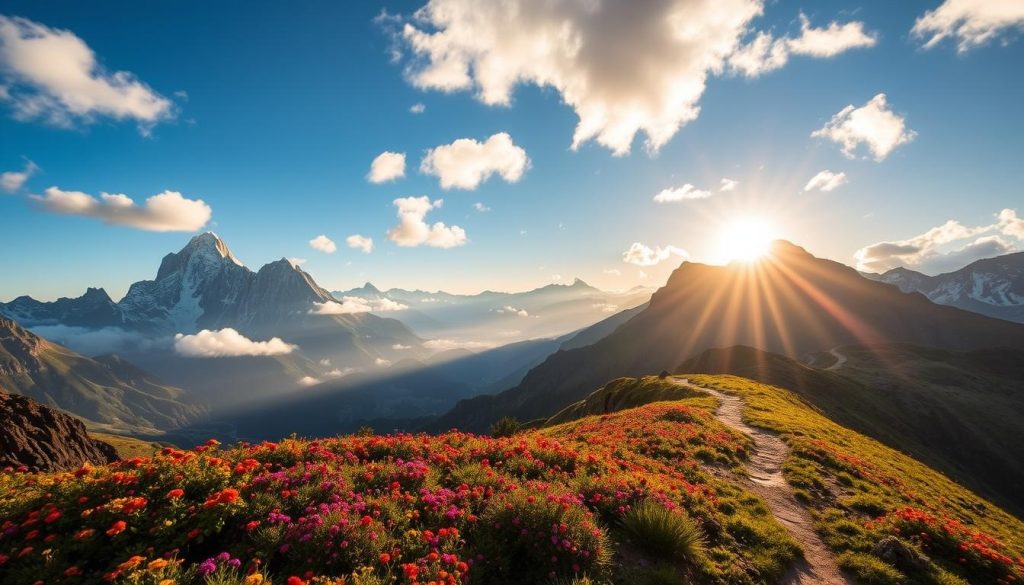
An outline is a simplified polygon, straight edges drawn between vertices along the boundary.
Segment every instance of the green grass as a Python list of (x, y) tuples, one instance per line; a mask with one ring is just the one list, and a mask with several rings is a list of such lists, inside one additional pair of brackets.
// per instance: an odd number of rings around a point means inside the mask
[[(778, 432), (792, 449), (782, 469), (787, 479), (807, 502), (823, 540), (839, 555), (845, 566), (865, 583), (901, 584), (922, 583), (995, 582), (1012, 574), (1019, 581), (1024, 573), (1020, 561), (1024, 556), (1024, 523), (938, 472), (904, 454), (827, 419), (792, 392), (733, 376), (688, 376), (692, 382), (744, 397), (747, 404), (743, 417), (746, 423)], [(872, 548), (883, 536), (910, 532), (908, 543), (933, 560), (930, 570), (922, 572), (900, 570), (877, 558)]]
[(637, 505), (620, 520), (620, 528), (634, 540), (637, 545), (654, 554), (691, 562), (697, 562), (703, 554), (705, 543), (705, 538), (699, 526), (690, 518), (681, 512), (672, 511), (660, 504), (648, 500)]
[[(550, 426), (594, 415), (610, 413), (637, 407), (656, 402), (679, 400), (689, 398), (704, 398), (704, 404), (711, 405), (713, 401), (687, 387), (675, 383), (671, 378), (663, 379), (656, 376), (646, 376), (639, 378), (620, 378), (610, 382), (584, 399), (572, 404), (548, 419), (544, 426)], [(699, 402), (691, 401), (687, 404), (698, 404)]]

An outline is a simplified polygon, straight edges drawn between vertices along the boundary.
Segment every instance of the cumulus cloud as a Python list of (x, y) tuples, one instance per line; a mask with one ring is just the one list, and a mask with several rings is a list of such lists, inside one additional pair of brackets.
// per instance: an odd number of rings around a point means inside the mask
[(392, 362), (389, 360), (383, 358), (377, 357), (374, 362), (376, 366), (382, 367), (386, 367), (390, 366)]
[(736, 50), (729, 60), (729, 64), (732, 69), (749, 77), (753, 77), (782, 67), (787, 63), (791, 55), (801, 55), (819, 58), (829, 58), (852, 49), (871, 47), (877, 43), (877, 36), (864, 30), (864, 23), (855, 21), (842, 24), (834, 21), (824, 28), (816, 28), (811, 25), (809, 20), (802, 12), (799, 17), (800, 23), (800, 35), (795, 37), (774, 38), (770, 33), (758, 32), (753, 39)]
[(509, 305), (507, 305), (500, 308), (493, 310), (498, 313), (517, 315), (521, 317), (528, 317), (529, 315), (528, 311), (524, 309), (520, 309)]
[(13, 193), (21, 189), (29, 178), (38, 170), (38, 166), (31, 161), (27, 161), (23, 170), (19, 171), (8, 171), (0, 174), (0, 189), (8, 193)]
[(309, 312), (310, 314), (327, 315), (335, 315), (361, 313), (397, 311), (408, 309), (407, 305), (387, 298), (367, 299), (360, 297), (345, 296), (338, 301), (331, 301), (323, 303), (314, 303), (314, 307)]
[(450, 339), (442, 339), (429, 340), (423, 343), (423, 347), (431, 350), (442, 351), (454, 349), (488, 349), (494, 347), (494, 344), (484, 342), (472, 341), (465, 341)]
[(575, 112), (579, 120), (571, 143), (574, 149), (592, 139), (619, 155), (628, 154), (636, 133), (644, 133), (648, 151), (657, 151), (685, 124), (697, 118), (707, 76), (719, 72), (753, 18), (760, 14), (763, 6), (759, 0), (662, 0), (645, 4), (642, 10), (631, 2), (604, 2), (525, 0), (480, 3), (473, 0), (431, 0), (401, 29), (400, 38), (412, 55), (408, 70), (409, 80), (419, 88), (447, 91), (474, 90), (478, 99), (488, 105), (509, 105), (516, 85), (529, 84), (553, 88)]
[(358, 234), (354, 234), (346, 237), (346, 244), (351, 248), (358, 249), (367, 254), (371, 253), (373, 248), (373, 242), (372, 238), (366, 237)]
[(197, 231), (207, 224), (213, 211), (204, 201), (188, 199), (178, 192), (166, 191), (147, 198), (143, 204), (139, 205), (126, 195), (102, 193), (98, 199), (81, 191), (64, 191), (57, 187), (50, 187), (41, 195), (31, 196), (47, 211), (59, 214), (84, 216), (99, 219), (107, 224), (127, 226), (149, 231), (165, 232), (174, 231)]
[(402, 351), (406, 350), (411, 349), (411, 346), (398, 343), (392, 345), (392, 349), (398, 351)]
[(719, 191), (724, 192), (734, 191), (738, 187), (739, 181), (727, 178), (722, 178), (720, 182)]
[(1024, 221), (1011, 209), (1004, 209), (997, 215), (994, 223), (970, 228), (955, 220), (950, 220), (919, 235), (903, 240), (878, 242), (860, 249), (854, 254), (858, 269), (873, 272), (882, 272), (898, 267), (910, 268), (933, 274), (939, 272), (955, 270), (976, 260), (1005, 254), (1016, 250), (1020, 242), (1024, 241)]
[(468, 138), (457, 139), (450, 144), (438, 146), (427, 151), (419, 169), (425, 174), (437, 176), (443, 189), (457, 188), (471, 190), (496, 173), (507, 182), (513, 183), (518, 181), (529, 166), (530, 161), (524, 149), (514, 144), (509, 134), (502, 132), (493, 135), (483, 142)]
[(335, 243), (325, 235), (321, 234), (312, 239), (308, 242), (309, 246), (313, 249), (327, 254), (331, 254), (335, 252), (337, 248)]
[(905, 118), (890, 110), (885, 93), (879, 93), (860, 108), (849, 105), (833, 116), (825, 126), (813, 132), (810, 136), (828, 139), (841, 145), (843, 154), (850, 158), (854, 158), (857, 148), (862, 144), (869, 150), (877, 161), (885, 159), (897, 146), (911, 141), (917, 134), (905, 126)]
[(78, 121), (88, 123), (101, 116), (122, 120), (135, 120), (145, 134), (153, 125), (174, 115), (174, 104), (126, 71), (107, 72), (98, 62), (93, 50), (71, 31), (52, 28), (24, 18), (0, 16), (0, 78), (5, 91), (0, 92), (0, 100), (9, 104), (16, 119), (23, 120), (39, 119), (59, 127), (71, 127)]
[(812, 191), (816, 190), (826, 192), (832, 191), (848, 182), (845, 172), (835, 173), (829, 170), (822, 170), (810, 179), (803, 189), (805, 191)]
[(688, 183), (680, 187), (663, 189), (653, 197), (653, 201), (660, 203), (675, 202), (708, 198), (713, 194), (709, 191), (699, 189)]
[(689, 253), (682, 249), (671, 245), (663, 247), (657, 246), (653, 249), (639, 242), (634, 242), (627, 251), (623, 253), (623, 261), (632, 264), (639, 266), (651, 266), (656, 265), (672, 256), (676, 256), (684, 258), (689, 258)]
[(188, 357), (209, 358), (215, 357), (266, 356), (288, 354), (297, 349), (296, 345), (287, 343), (276, 336), (266, 341), (254, 341), (244, 336), (232, 328), (225, 328), (217, 331), (205, 329), (193, 335), (176, 334), (174, 338), (174, 348), (177, 353)]
[(298, 380), (298, 384), (302, 386), (312, 386), (320, 383), (321, 381), (320, 379), (310, 376), (304, 376)]
[(416, 103), (410, 107), (409, 112), (415, 114), (420, 114), (425, 112), (426, 106), (422, 103)]
[(377, 184), (395, 180), (404, 177), (405, 173), (406, 154), (386, 151), (379, 155), (372, 161), (370, 170), (367, 176), (367, 180), (373, 183)]
[(464, 245), (467, 240), (466, 232), (459, 226), (448, 227), (442, 222), (437, 222), (432, 225), (428, 225), (425, 220), (426, 214), (431, 210), (440, 208), (443, 204), (443, 199), (439, 199), (433, 202), (426, 196), (394, 199), (393, 203), (398, 210), (399, 224), (387, 231), (388, 239), (403, 247), (414, 247), (422, 245), (443, 248), (449, 248)]
[(477, 211), (481, 213), (490, 212), (491, 208), (480, 202), (473, 203), (473, 208)]
[(916, 21), (911, 33), (921, 39), (925, 39), (924, 48), (931, 48), (945, 39), (950, 38), (956, 40), (958, 52), (965, 52), (972, 48), (983, 45), (1000, 37), (1002, 33), (1015, 29), (1024, 31), (1024, 4), (1018, 0), (946, 0), (939, 7), (927, 12)]

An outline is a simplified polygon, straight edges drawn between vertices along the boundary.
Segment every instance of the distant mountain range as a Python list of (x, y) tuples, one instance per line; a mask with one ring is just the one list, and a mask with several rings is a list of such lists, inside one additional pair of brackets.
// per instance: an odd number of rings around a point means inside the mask
[(953, 306), (992, 317), (1024, 323), (1024, 251), (993, 258), (978, 260), (956, 271), (935, 276), (930, 276), (905, 268), (896, 268), (881, 274), (863, 274), (868, 278), (897, 286), (903, 293), (920, 292), (935, 303)]
[(550, 416), (616, 377), (641, 375), (674, 369), (685, 360), (711, 348), (746, 345), (798, 359), (839, 346), (902, 343), (956, 350), (968, 350), (1002, 346), (1024, 350), (1024, 326), (937, 304), (920, 295), (907, 295), (890, 286), (864, 278), (846, 265), (814, 257), (798, 246), (783, 241), (775, 242), (769, 255), (757, 263), (714, 266), (684, 262), (652, 297), (649, 306), (594, 344), (555, 353), (528, 373), (518, 386), (496, 395), (481, 396), (460, 402), (453, 410), (427, 427), (431, 429), (459, 428), (481, 432), (501, 416), (514, 416), (524, 421)]
[[(285, 259), (269, 263), (255, 272), (241, 264), (223, 241), (211, 232), (193, 237), (184, 248), (163, 258), (155, 279), (133, 283), (125, 297), (116, 303), (101, 289), (89, 289), (83, 296), (42, 303), (25, 295), (0, 306), (0, 312), (27, 327), (44, 327), (60, 342), (62, 327), (119, 333), (134, 333), (147, 339), (146, 347), (126, 348), (126, 357), (176, 384), (195, 390), (214, 403), (242, 402), (300, 386), (300, 381), (325, 379), (358, 368), (375, 368), (382, 362), (430, 353), (417, 335), (399, 321), (365, 313), (349, 313), (308, 274)], [(232, 328), (255, 342), (277, 337), (298, 347), (291, 354), (202, 359), (177, 356), (170, 347), (174, 335)], [(68, 335), (67, 342), (73, 346), (75, 337)]]
[(0, 318), (0, 390), (28, 396), (47, 406), (73, 413), (98, 428), (143, 433), (155, 433), (193, 423), (204, 411), (182, 389), (169, 386), (116, 356), (104, 356), (93, 359), (82, 356), (67, 348), (43, 339), (8, 319)]
[(369, 283), (359, 288), (331, 293), (338, 299), (357, 298), (372, 302), (390, 301), (403, 307), (392, 314), (423, 337), (485, 343), (494, 346), (530, 339), (552, 338), (586, 327), (611, 315), (646, 303), (654, 289), (638, 287), (622, 292), (600, 290), (577, 278), (571, 284), (552, 284), (528, 291), (515, 293), (487, 291), (472, 295), (451, 294), (443, 291), (431, 292), (417, 290), (391, 289), (383, 291)]

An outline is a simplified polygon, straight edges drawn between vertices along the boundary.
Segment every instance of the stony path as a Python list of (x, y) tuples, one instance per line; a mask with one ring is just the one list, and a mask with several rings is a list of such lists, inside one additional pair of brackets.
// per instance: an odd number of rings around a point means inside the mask
[(843, 366), (847, 362), (847, 357), (843, 354), (838, 351), (838, 347), (830, 350), (830, 353), (836, 358), (836, 362), (828, 367), (824, 368), (826, 370), (836, 370)]
[(686, 379), (677, 378), (675, 382), (712, 395), (721, 402), (714, 416), (725, 424), (753, 438), (755, 448), (748, 465), (749, 487), (766, 501), (774, 517), (784, 526), (803, 549), (804, 559), (796, 564), (784, 577), (780, 583), (787, 585), (852, 585), (852, 581), (848, 580), (840, 571), (832, 553), (814, 531), (812, 518), (807, 510), (794, 499), (792, 488), (784, 478), (781, 469), (789, 450), (788, 445), (774, 433), (748, 426), (741, 420), (744, 403), (742, 398), (692, 384)]

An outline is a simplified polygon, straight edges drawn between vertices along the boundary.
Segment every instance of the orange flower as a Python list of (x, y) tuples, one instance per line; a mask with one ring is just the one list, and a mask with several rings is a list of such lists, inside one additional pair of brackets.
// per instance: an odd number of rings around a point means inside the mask
[(160, 558), (152, 560), (147, 566), (148, 571), (157, 571), (166, 567), (170, 563), (165, 559)]
[(127, 524), (124, 520), (119, 520), (114, 522), (111, 526), (106, 532), (108, 536), (112, 537), (123, 532), (127, 529)]
[(131, 569), (138, 565), (146, 559), (140, 555), (136, 555), (131, 557), (127, 560), (119, 565), (118, 568), (124, 571)]

